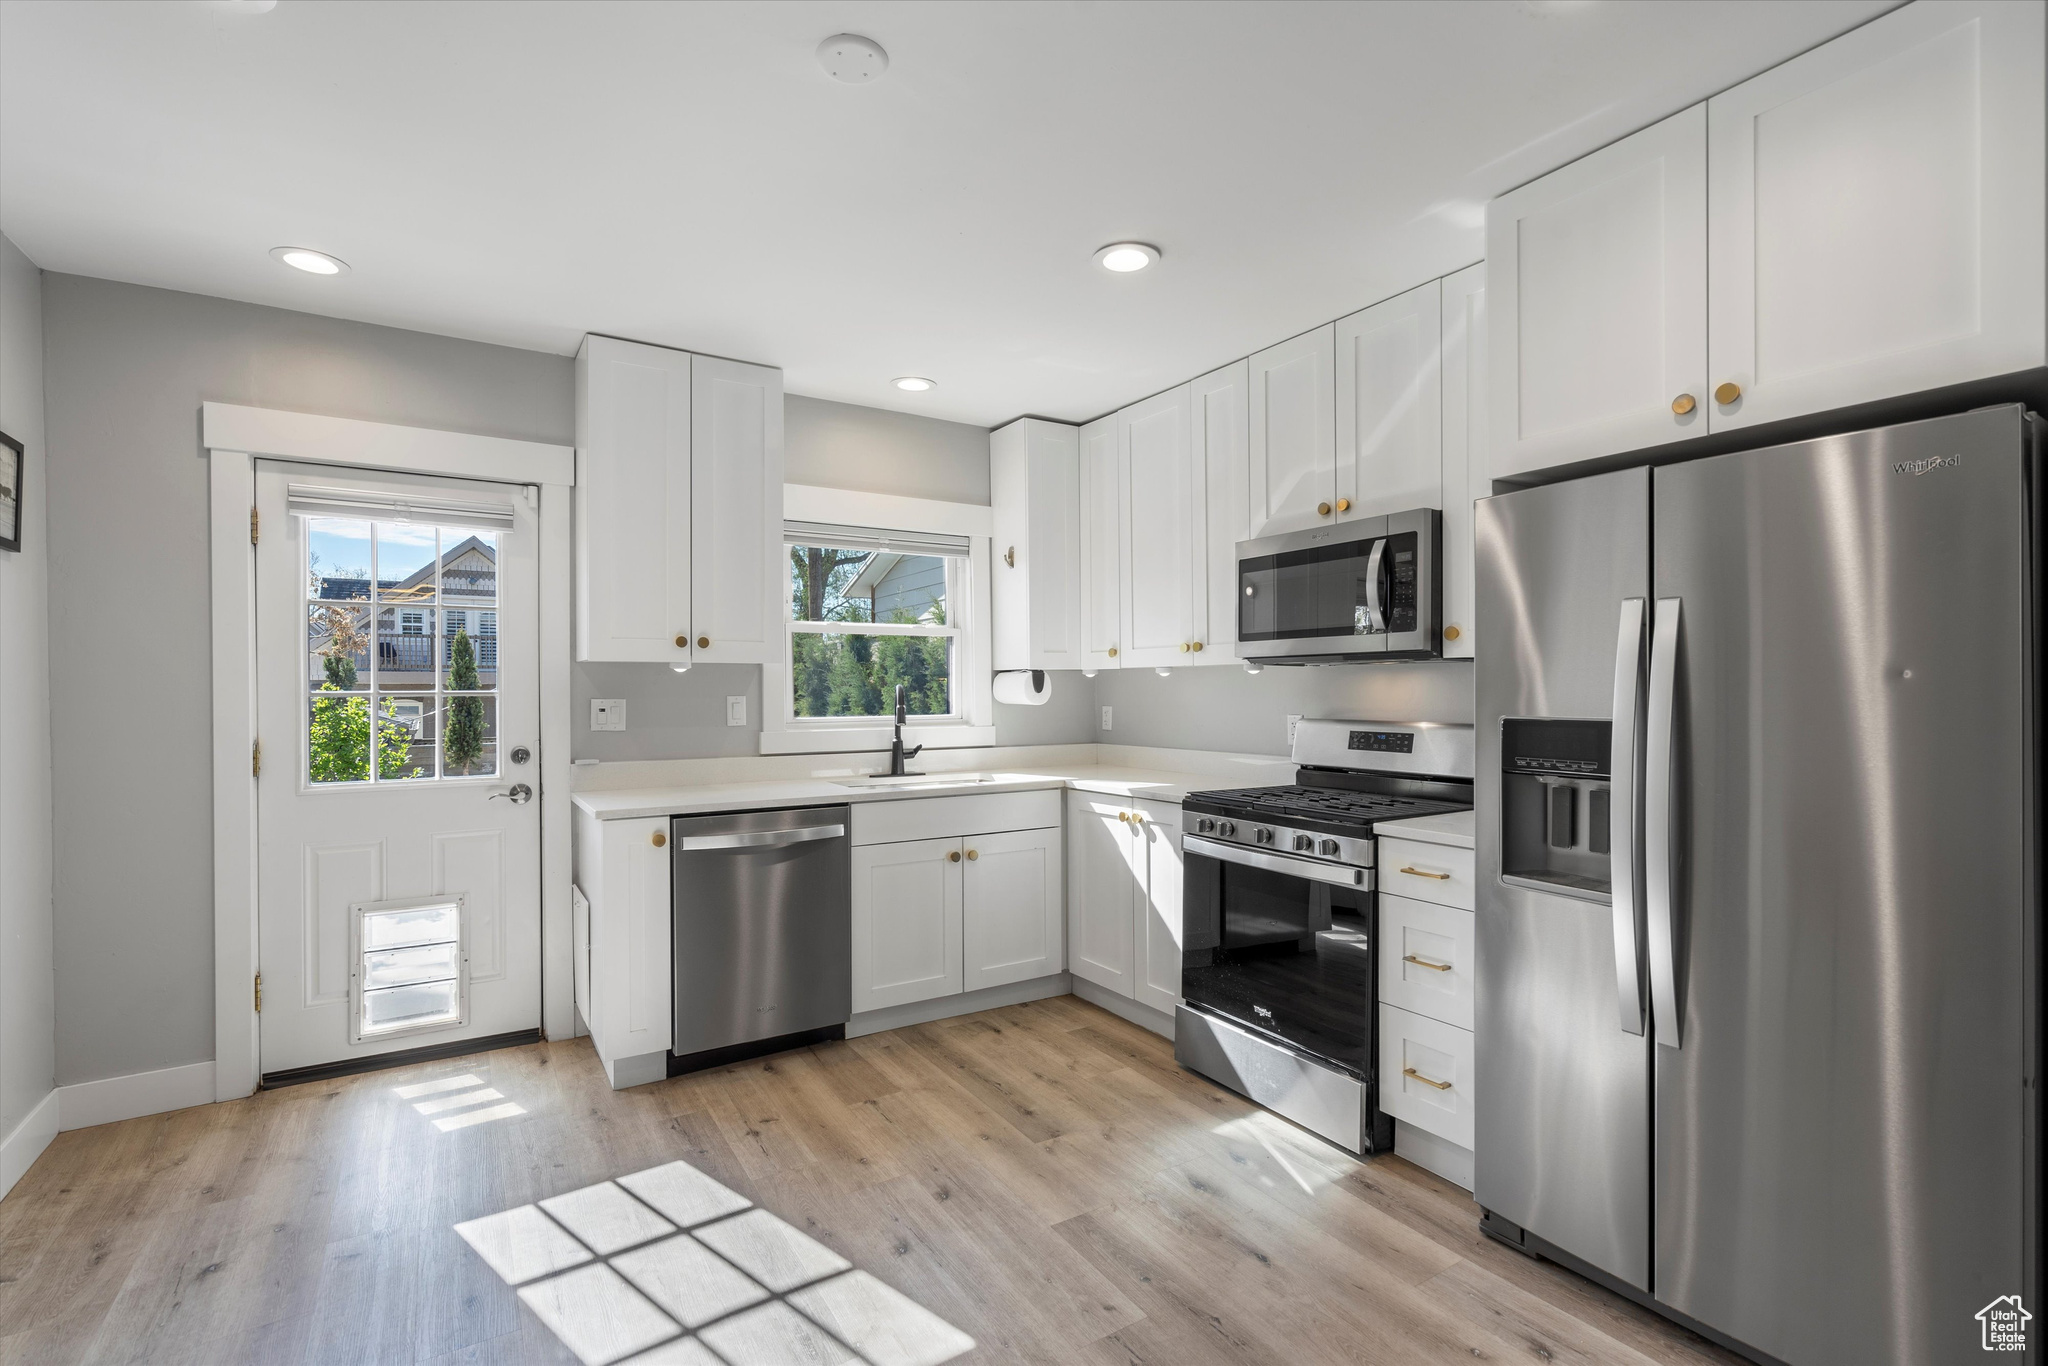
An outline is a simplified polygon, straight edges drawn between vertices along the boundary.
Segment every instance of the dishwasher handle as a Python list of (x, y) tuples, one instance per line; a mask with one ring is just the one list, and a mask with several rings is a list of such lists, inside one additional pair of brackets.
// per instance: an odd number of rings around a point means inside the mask
[(700, 851), (782, 847), (807, 842), (840, 838), (846, 836), (846, 827), (843, 823), (792, 829), (710, 835), (685, 836), (677, 841), (680, 851)]

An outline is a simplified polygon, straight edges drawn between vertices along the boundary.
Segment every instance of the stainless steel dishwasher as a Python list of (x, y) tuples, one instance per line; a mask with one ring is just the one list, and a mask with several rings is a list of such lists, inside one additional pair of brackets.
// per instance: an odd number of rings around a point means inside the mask
[(673, 819), (674, 1032), (669, 1069), (671, 1075), (828, 1037), (841, 1037), (851, 1010), (851, 892), (849, 808), (845, 805), (683, 817)]

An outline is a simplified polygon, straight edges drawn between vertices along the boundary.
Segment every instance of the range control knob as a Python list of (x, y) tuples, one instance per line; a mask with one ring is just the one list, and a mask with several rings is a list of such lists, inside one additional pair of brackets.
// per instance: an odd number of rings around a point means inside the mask
[(1307, 834), (1297, 834), (1293, 837), (1292, 846), (1294, 851), (1301, 852), (1312, 852), (1314, 845), (1314, 838)]
[(1234, 822), (1226, 820), (1218, 821), (1217, 833), (1225, 837), (1235, 837), (1237, 830)]
[(1216, 827), (1216, 823), (1212, 818), (1202, 817), (1197, 819), (1196, 828), (1198, 833), (1205, 834), (1213, 832)]
[(1271, 844), (1274, 839), (1274, 830), (1264, 827), (1260, 827), (1255, 830), (1254, 835), (1255, 842), (1259, 844)]
[(1320, 843), (1318, 852), (1324, 856), (1335, 857), (1341, 855), (1341, 846), (1338, 840), (1325, 837)]

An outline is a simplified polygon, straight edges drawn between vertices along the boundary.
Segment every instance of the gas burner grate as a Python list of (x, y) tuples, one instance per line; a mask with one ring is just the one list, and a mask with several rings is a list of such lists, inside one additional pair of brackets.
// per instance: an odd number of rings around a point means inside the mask
[(1446, 803), (1338, 789), (1283, 786), (1194, 793), (1189, 796), (1212, 803), (1239, 807), (1248, 811), (1326, 819), (1376, 820), (1443, 809)]

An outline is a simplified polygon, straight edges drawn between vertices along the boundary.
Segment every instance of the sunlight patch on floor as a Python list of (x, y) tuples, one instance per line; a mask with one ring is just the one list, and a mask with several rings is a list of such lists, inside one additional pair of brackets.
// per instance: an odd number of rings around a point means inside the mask
[[(524, 1107), (505, 1099), (501, 1092), (487, 1086), (475, 1075), (466, 1074), (391, 1088), (400, 1099), (413, 1102), (412, 1109), (424, 1116), (443, 1116), (432, 1120), (437, 1130), (447, 1132), (526, 1113)], [(504, 1102), (487, 1108), (476, 1108), (490, 1101)]]
[(1268, 1187), (1287, 1180), (1312, 1197), (1342, 1179), (1356, 1162), (1317, 1141), (1305, 1140), (1301, 1132), (1269, 1112), (1261, 1110), (1215, 1125), (1211, 1132), (1230, 1141), (1263, 1149), (1280, 1174), (1264, 1173), (1258, 1178)]
[(458, 1225), (454, 1229), (585, 1366), (773, 1366), (777, 1363), (936, 1366), (974, 1348), (973, 1338), (792, 1226), (686, 1163), (676, 1161)]

